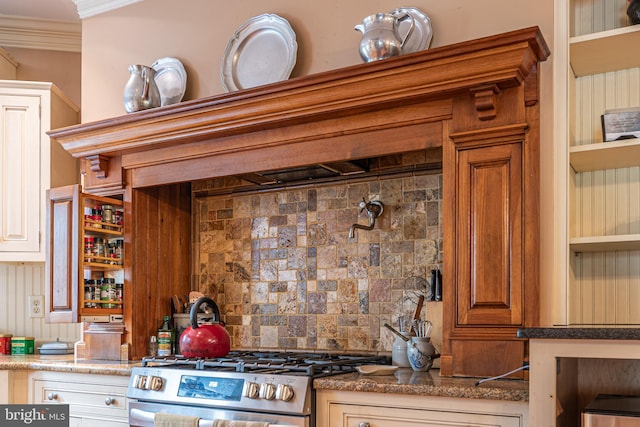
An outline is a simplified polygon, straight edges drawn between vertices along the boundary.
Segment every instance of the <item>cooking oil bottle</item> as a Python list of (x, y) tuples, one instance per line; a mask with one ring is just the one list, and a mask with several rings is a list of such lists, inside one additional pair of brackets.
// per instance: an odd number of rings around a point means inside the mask
[(167, 315), (163, 316), (163, 322), (159, 328), (157, 336), (158, 348), (158, 357), (164, 357), (172, 355), (173, 344), (173, 340), (174, 334), (170, 322), (171, 317)]

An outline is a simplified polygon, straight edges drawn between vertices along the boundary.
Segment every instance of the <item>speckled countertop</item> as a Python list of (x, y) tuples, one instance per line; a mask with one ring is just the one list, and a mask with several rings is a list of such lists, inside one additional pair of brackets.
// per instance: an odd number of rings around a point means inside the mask
[(428, 372), (414, 372), (409, 368), (400, 368), (391, 375), (364, 375), (357, 373), (350, 373), (314, 379), (314, 388), (330, 390), (387, 393), (448, 397), (513, 401), (529, 401), (528, 381), (518, 380), (498, 380), (485, 382), (475, 387), (478, 378), (452, 378), (439, 376), (439, 370), (433, 369)]
[[(449, 397), (514, 401), (528, 401), (528, 382), (519, 380), (501, 380), (485, 382), (476, 387), (477, 378), (456, 378), (440, 377), (437, 368), (427, 372), (414, 372), (409, 368), (400, 368), (391, 375), (364, 375), (357, 373), (349, 373), (315, 379), (313, 388), (331, 390), (388, 393)], [(10, 355), (0, 355), (0, 370), (34, 370), (77, 373), (129, 376), (133, 367), (140, 366), (140, 361), (106, 361), (88, 360), (74, 361), (73, 355), (37, 355), (24, 356)]]
[(640, 328), (626, 326), (588, 327), (573, 326), (569, 327), (555, 327), (525, 328), (517, 331), (517, 338), (542, 339), (590, 339), (599, 340), (603, 339), (616, 340), (640, 340)]
[(132, 367), (141, 365), (139, 361), (110, 361), (84, 360), (74, 361), (74, 355), (0, 355), (0, 370), (35, 370), (94, 374), (130, 376)]

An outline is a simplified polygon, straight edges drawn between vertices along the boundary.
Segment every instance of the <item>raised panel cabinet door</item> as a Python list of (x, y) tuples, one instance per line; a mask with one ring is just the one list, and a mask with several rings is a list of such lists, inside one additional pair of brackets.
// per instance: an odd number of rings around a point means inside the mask
[(523, 325), (522, 238), (522, 145), (517, 143), (459, 150), (458, 170), (457, 245), (458, 268), (457, 305), (457, 325), (514, 326)]
[(39, 115), (41, 98), (37, 96), (23, 96), (0, 94), (0, 260), (4, 259), (3, 255), (7, 253), (19, 253), (38, 252), (40, 248), (40, 217), (41, 213), (40, 198), (40, 119)]
[(79, 214), (80, 196), (79, 185), (64, 186), (47, 190), (46, 240), (45, 287), (45, 319), (47, 323), (72, 323), (78, 321), (78, 284), (79, 276), (78, 272), (79, 236)]

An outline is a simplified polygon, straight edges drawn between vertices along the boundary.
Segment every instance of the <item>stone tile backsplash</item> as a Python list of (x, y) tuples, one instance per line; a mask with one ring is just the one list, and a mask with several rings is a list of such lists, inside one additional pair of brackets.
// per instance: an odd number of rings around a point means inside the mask
[[(386, 322), (398, 327), (398, 316), (412, 317), (420, 293), (428, 296), (431, 269), (442, 267), (442, 174), (430, 174), (420, 176), (376, 178), (363, 182), (342, 182), (269, 191), (215, 196), (197, 196), (196, 201), (196, 220), (195, 252), (197, 256), (199, 291), (214, 297), (232, 336), (232, 349), (269, 348), (322, 351), (370, 352), (389, 352), (395, 337), (382, 325)], [(349, 227), (355, 222), (368, 226), (366, 212), (360, 213), (358, 205), (363, 198), (384, 203), (384, 211), (371, 231), (357, 229), (354, 239), (348, 237)], [(434, 323), (434, 341), (437, 347), (441, 322), (441, 303), (425, 304), (427, 317)]]

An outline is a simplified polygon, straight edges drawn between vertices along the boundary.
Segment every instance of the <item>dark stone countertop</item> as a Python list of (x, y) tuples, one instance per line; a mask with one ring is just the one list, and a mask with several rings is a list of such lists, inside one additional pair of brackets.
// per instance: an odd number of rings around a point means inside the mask
[(527, 328), (517, 330), (517, 338), (540, 339), (574, 339), (597, 340), (640, 340), (640, 329), (636, 325), (632, 326), (591, 326), (587, 327), (581, 326), (574, 326)]

